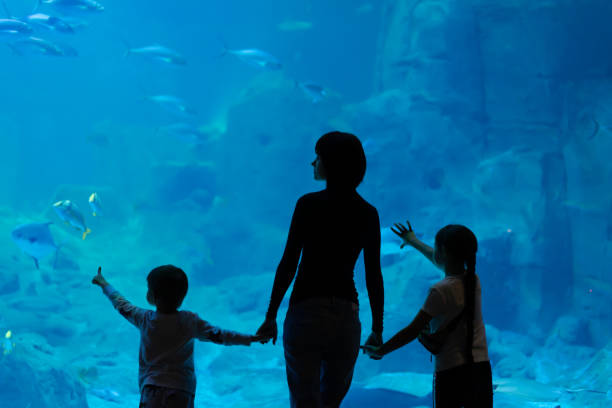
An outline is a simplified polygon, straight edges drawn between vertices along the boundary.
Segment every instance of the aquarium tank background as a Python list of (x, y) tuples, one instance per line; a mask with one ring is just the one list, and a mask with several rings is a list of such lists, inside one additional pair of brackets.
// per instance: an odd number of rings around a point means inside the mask
[[(494, 377), (496, 407), (608, 407), (612, 405), (612, 183), (612, 3), (606, 0), (422, 0), (198, 1), (42, 0), (3, 0), (0, 24), (0, 156), (4, 175), (0, 180), (0, 407), (137, 407), (138, 331), (118, 314), (91, 280), (100, 265), (106, 278), (131, 302), (146, 308), (146, 275), (155, 266), (172, 263), (185, 269), (191, 286), (182, 307), (221, 327), (253, 334), (263, 320), (295, 203), (301, 194), (325, 188), (311, 176), (315, 141), (328, 130), (343, 130), (361, 137), (369, 166), (359, 193), (379, 210), (382, 230), (382, 261), (385, 290), (385, 340), (409, 323), (423, 303), (429, 286), (443, 276), (412, 248), (401, 249), (389, 226), (407, 219), (429, 244), (441, 226), (454, 222), (468, 225), (479, 238), (477, 269), (483, 288), (483, 310)], [(289, 405), (281, 340), (276, 344), (228, 347), (198, 342), (195, 351), (197, 381), (196, 407), (285, 407)], [(352, 387), (342, 407), (430, 407), (433, 365), (426, 350), (416, 341), (378, 362), (359, 355)], [(364, 339), (369, 332), (371, 319), (361, 259), (355, 269)], [(279, 313), (280, 330), (287, 306), (288, 293)]]

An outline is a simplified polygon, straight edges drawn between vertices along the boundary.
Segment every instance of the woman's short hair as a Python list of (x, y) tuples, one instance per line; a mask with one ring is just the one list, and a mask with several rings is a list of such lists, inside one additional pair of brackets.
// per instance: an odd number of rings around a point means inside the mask
[(188, 280), (184, 271), (176, 266), (170, 265), (163, 265), (152, 269), (147, 278), (148, 286), (154, 295), (157, 306), (163, 309), (171, 310), (178, 309), (187, 293), (188, 289)]
[(362, 182), (366, 169), (366, 159), (362, 144), (356, 136), (350, 133), (335, 131), (324, 134), (319, 138), (315, 147), (315, 151), (319, 156), (323, 165), (328, 183), (334, 186), (346, 188), (355, 188)]

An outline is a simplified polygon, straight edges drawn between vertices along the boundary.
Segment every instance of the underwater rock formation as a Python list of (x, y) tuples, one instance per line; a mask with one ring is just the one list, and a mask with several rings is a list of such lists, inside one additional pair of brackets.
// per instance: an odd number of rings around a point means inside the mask
[(19, 336), (15, 339), (16, 345), (13, 351), (3, 356), (0, 366), (0, 384), (3, 384), (2, 391), (2, 406), (21, 407), (54, 408), (58, 407), (73, 408), (88, 408), (84, 386), (60, 367), (59, 358), (53, 356), (53, 350), (40, 336), (24, 334)]
[(18, 291), (20, 286), (19, 277), (17, 272), (12, 271), (5, 267), (0, 266), (0, 295), (5, 295), (13, 293)]
[[(544, 331), (551, 328), (557, 316), (576, 306), (592, 316), (590, 334), (611, 332), (601, 314), (611, 307), (610, 300), (594, 292), (607, 293), (611, 281), (596, 270), (598, 265), (609, 263), (610, 237), (607, 233), (612, 205), (612, 192), (602, 190), (612, 170), (604, 151), (610, 151), (609, 98), (611, 64), (603, 45), (612, 39), (607, 17), (612, 11), (609, 1), (593, 0), (578, 7), (571, 1), (549, 2), (514, 1), (501, 4), (483, 0), (405, 0), (386, 2), (382, 34), (379, 43), (377, 89), (383, 94), (391, 92), (409, 94), (404, 99), (416, 100), (428, 114), (429, 123), (449, 122), (448, 127), (470, 138), (470, 150), (477, 150), (483, 159), (474, 173), (464, 173), (464, 177), (473, 178), (473, 199), (480, 202), (482, 213), (507, 222), (516, 235), (513, 247), (515, 273), (520, 277), (518, 291), (506, 293), (507, 298), (521, 298), (512, 316), (506, 314), (506, 323), (528, 320), (539, 309), (538, 323)], [(427, 125), (415, 131), (410, 111), (405, 124), (413, 140), (417, 132), (432, 133)], [(590, 245), (586, 236), (574, 236), (587, 223), (599, 245)], [(452, 139), (435, 137), (435, 149), (443, 149)], [(486, 209), (495, 202), (495, 215)], [(566, 301), (573, 297), (573, 305)]]

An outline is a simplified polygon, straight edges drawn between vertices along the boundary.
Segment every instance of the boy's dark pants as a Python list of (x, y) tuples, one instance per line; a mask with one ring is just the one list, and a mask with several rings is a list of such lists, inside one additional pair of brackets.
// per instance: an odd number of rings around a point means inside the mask
[(292, 408), (337, 408), (349, 389), (352, 379), (354, 367), (359, 351), (361, 331), (358, 306), (347, 300), (335, 298), (318, 298), (303, 301), (290, 307), (285, 320), (283, 337), (286, 365), (286, 370)]
[(145, 385), (142, 391), (139, 408), (194, 408), (194, 395), (185, 391), (163, 387), (149, 385)]
[(492, 375), (490, 362), (480, 362), (469, 365), (463, 365), (435, 373), (434, 378), (434, 408), (493, 408), (493, 402)]

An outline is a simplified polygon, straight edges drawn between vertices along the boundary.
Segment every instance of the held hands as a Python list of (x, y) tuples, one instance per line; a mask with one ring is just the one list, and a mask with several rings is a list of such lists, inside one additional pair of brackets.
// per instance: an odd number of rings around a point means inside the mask
[(271, 340), (275, 345), (277, 338), (278, 334), (278, 330), (276, 320), (267, 318), (264, 322), (259, 328), (256, 333), (257, 341), (264, 344)]
[(100, 286), (101, 288), (105, 288), (103, 287), (108, 286), (108, 283), (101, 273), (101, 268), (99, 265), (98, 269), (97, 274), (92, 280), (92, 284)]
[(250, 343), (259, 342), (263, 344), (264, 343), (268, 341), (270, 339), (260, 335), (255, 334), (257, 335), (253, 335), (249, 336), (249, 339)]
[(416, 235), (412, 229), (411, 225), (409, 221), (407, 221), (408, 229), (400, 223), (394, 223), (395, 229), (391, 226), (391, 230), (403, 240), (403, 242), (400, 247), (401, 249), (406, 245), (413, 245), (418, 239)]
[(366, 354), (371, 358), (375, 360), (380, 360), (384, 356), (380, 350), (383, 343), (382, 339), (382, 335), (374, 332), (372, 332), (366, 341), (365, 345), (360, 346), (364, 354)]
[(384, 354), (380, 351), (381, 347), (379, 346), (363, 345), (365, 346), (360, 346), (364, 353), (368, 355), (371, 359), (376, 360), (380, 360), (383, 358)]

